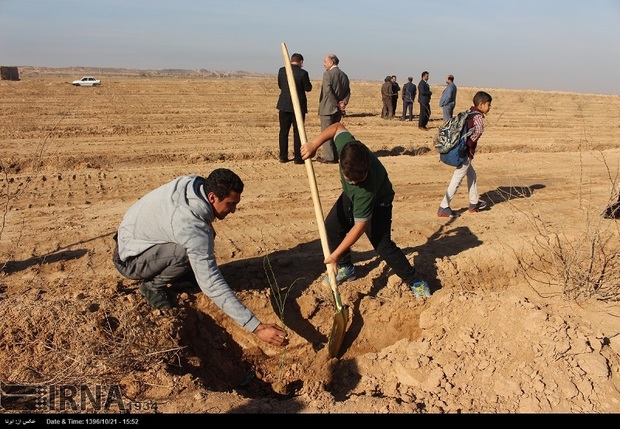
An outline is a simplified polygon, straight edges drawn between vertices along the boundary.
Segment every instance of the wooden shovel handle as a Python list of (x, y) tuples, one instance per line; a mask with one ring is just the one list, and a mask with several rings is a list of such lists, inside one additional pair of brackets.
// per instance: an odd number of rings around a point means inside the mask
[[(317, 225), (318, 225), (324, 258), (327, 258), (330, 254), (322, 208), (319, 196), (317, 184), (312, 162), (310, 158), (305, 160), (305, 166), (310, 184)], [(285, 64), (287, 79), (293, 105), (297, 126), (299, 133), (302, 146), (307, 143), (307, 138), (300, 104), (293, 72), (286, 44), (282, 41), (282, 52)], [(337, 289), (336, 275), (329, 264), (326, 264), (327, 272), (338, 312), (342, 309), (341, 299)]]

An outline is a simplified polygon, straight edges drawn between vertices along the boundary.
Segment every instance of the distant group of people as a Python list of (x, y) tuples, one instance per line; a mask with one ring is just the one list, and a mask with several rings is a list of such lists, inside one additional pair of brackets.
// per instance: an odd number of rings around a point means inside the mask
[[(329, 54), (323, 59), (324, 70), (320, 92), (318, 112), (322, 131), (341, 120), (346, 113), (346, 108), (351, 95), (349, 77), (339, 68), (339, 58), (334, 54)], [(295, 164), (303, 164), (300, 152), (301, 140), (295, 117), (293, 105), (287, 79), (285, 66), (278, 70), (278, 85), (280, 93), (276, 106), (279, 112), (279, 162), (284, 163), (291, 161), (288, 156), (290, 130), (293, 128), (293, 160)], [(426, 70), (421, 73), (421, 78), (417, 86), (413, 82), (413, 77), (409, 76), (402, 89), (402, 114), (399, 120), (412, 122), (414, 117), (414, 102), (417, 94), (419, 104), (418, 129), (428, 132), (431, 113), (431, 100), (432, 92), (428, 83), (430, 73)], [(307, 112), (307, 92), (312, 91), (312, 84), (307, 71), (303, 70), (303, 55), (295, 52), (290, 60), (301, 110), (303, 123)], [(400, 88), (396, 75), (388, 75), (384, 79), (381, 89), (382, 106), (381, 119), (392, 119), (396, 117)], [(445, 122), (453, 116), (456, 103), (457, 89), (453, 74), (446, 76), (446, 86), (438, 103), (442, 110), (442, 117)], [(338, 164), (338, 156), (333, 141), (329, 141), (323, 146), (322, 155), (316, 158), (319, 163)]]
[[(215, 230), (212, 224), (235, 212), (244, 188), (243, 180), (228, 168), (216, 168), (208, 176), (192, 175), (179, 177), (149, 192), (131, 206), (124, 216), (114, 237), (113, 262), (119, 273), (129, 279), (142, 281), (138, 289), (151, 307), (162, 310), (172, 309), (173, 305), (167, 287), (175, 284), (200, 290), (233, 320), (266, 343), (281, 347), (289, 343), (286, 330), (276, 324), (262, 322), (239, 300), (222, 275), (215, 258)], [(410, 288), (417, 299), (425, 299), (431, 296), (429, 285), (423, 280), (401, 249), (391, 238), (393, 204), (395, 193), (387, 171), (377, 156), (341, 123), (350, 95), (348, 76), (338, 68), (339, 60), (333, 53), (324, 58), (325, 70), (319, 99), (320, 135), (302, 145), (295, 119), (285, 74), (279, 73), (278, 83), (282, 91), (277, 105), (280, 112), (280, 162), (288, 161), (283, 138), (288, 136), (291, 126), (297, 135), (294, 139), (294, 161), (299, 164), (315, 156), (318, 149), (323, 148), (323, 162), (338, 164), (342, 191), (325, 219), (325, 224), (330, 253), (323, 261), (335, 271), (337, 284), (356, 278), (350, 249), (365, 234), (377, 254)], [(443, 217), (457, 217), (457, 213), (450, 208), (450, 202), (462, 180), (467, 176), (470, 213), (485, 209), (487, 204), (479, 200), (476, 184), (476, 173), (472, 165), (477, 143), (484, 130), (484, 117), (490, 111), (492, 98), (487, 92), (479, 91), (474, 97), (468, 127), (473, 130), (467, 141), (468, 159), (456, 168), (436, 215)], [(296, 53), (290, 57), (304, 119), (307, 112), (306, 93), (312, 89), (307, 73), (303, 69), (303, 55)], [(418, 86), (421, 123), (425, 128), (430, 113), (430, 90), (427, 83), (429, 72), (424, 72)], [(446, 116), (453, 113), (456, 91), (452, 76), (448, 76), (448, 83), (440, 102)], [(413, 116), (412, 106), (416, 91), (410, 76), (403, 88), (403, 118)], [(385, 104), (386, 112), (394, 112), (394, 105)], [(390, 76), (389, 86), (396, 82), (396, 76)]]
[[(417, 92), (419, 105), (418, 128), (427, 132), (431, 113), (431, 107), (430, 105), (432, 93), (428, 80), (430, 75), (428, 71), (424, 71), (421, 75), (421, 79), (416, 87), (411, 76), (407, 78), (408, 82), (402, 87), (402, 101), (403, 105), (402, 110), (401, 121), (413, 121), (414, 113), (413, 105)], [(397, 104), (398, 94), (400, 88), (395, 75), (390, 76), (386, 76), (381, 87), (382, 107), (381, 117), (385, 119), (391, 119), (395, 117)], [(438, 105), (443, 109), (443, 119), (448, 120), (453, 116), (456, 103), (457, 86), (454, 83), (454, 76), (450, 74), (446, 79), (446, 87), (443, 92)]]

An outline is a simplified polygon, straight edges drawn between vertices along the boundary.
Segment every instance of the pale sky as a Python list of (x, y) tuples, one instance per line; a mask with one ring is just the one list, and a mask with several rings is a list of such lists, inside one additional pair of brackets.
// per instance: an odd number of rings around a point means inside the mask
[(422, 71), (429, 71), (431, 84), (443, 85), (447, 74), (455, 75), (455, 83), (466, 87), (520, 89), (620, 95), (620, 0), (396, 0), (384, 2), (380, 0), (173, 0), (0, 0), (0, 65), (14, 66), (130, 68), (135, 69), (163, 69), (168, 68), (275, 73), (283, 64), (281, 43), (285, 42), (290, 53), (299, 52), (305, 57), (304, 66), (312, 79), (321, 79), (323, 59), (329, 52), (339, 56), (341, 69), (353, 80), (374, 80), (381, 82), (386, 75), (396, 75), (401, 84), (411, 75), (417, 85)]

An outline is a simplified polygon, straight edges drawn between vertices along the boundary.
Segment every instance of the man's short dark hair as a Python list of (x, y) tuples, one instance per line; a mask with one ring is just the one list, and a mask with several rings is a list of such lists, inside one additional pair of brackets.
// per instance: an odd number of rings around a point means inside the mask
[(293, 53), (291, 57), (291, 62), (300, 62), (304, 61), (303, 55), (299, 53)]
[(212, 171), (206, 179), (205, 186), (206, 195), (212, 192), (217, 196), (219, 200), (223, 200), (230, 195), (231, 191), (241, 194), (244, 188), (244, 184), (238, 175), (229, 169), (223, 168), (219, 168)]
[(367, 175), (370, 164), (370, 152), (369, 148), (359, 141), (355, 140), (347, 143), (343, 148), (340, 155), (340, 164), (343, 175), (350, 180), (355, 182), (363, 180)]

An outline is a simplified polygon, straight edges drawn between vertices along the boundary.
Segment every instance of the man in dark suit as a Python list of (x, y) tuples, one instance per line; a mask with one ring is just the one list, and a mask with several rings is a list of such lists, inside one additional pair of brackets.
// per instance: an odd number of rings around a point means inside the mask
[[(324, 66), (325, 70), (323, 77), (319, 103), (318, 113), (320, 117), (321, 132), (334, 123), (340, 122), (350, 97), (350, 88), (348, 76), (339, 68), (339, 58), (334, 54), (328, 54), (324, 60)], [(338, 164), (337, 154), (333, 140), (328, 140), (323, 146), (323, 156), (317, 158), (317, 162)]]
[(417, 90), (415, 84), (412, 83), (414, 77), (410, 76), (407, 78), (408, 82), (404, 84), (402, 93), (403, 105), (403, 112), (401, 117), (401, 121), (405, 121), (408, 114), (409, 119), (407, 120), (412, 121), (413, 119), (413, 105)]
[(397, 81), (397, 76), (393, 75), (391, 76), (392, 92), (392, 100), (391, 98), (392, 106), (392, 118), (394, 118), (396, 114), (397, 109), (398, 95), (401, 89), (400, 86)]
[(421, 130), (428, 130), (427, 125), (429, 121), (431, 112), (430, 103), (432, 93), (429, 85), (427, 82), (429, 78), (429, 71), (424, 71), (421, 76), (421, 79), (418, 85), (418, 100), (420, 107), (418, 128)]
[[(285, 67), (280, 67), (278, 74), (278, 85), (281, 91), (276, 106), (279, 111), (279, 161), (283, 163), (288, 162), (288, 139), (291, 127), (293, 125), (293, 144), (294, 160), (295, 164), (304, 164), (300, 152), (301, 140), (295, 117), (292, 99), (286, 73)], [(300, 53), (294, 53), (291, 57), (291, 64), (302, 115), (302, 121), (305, 122), (305, 116), (307, 112), (307, 101), (306, 92), (312, 91), (312, 86), (308, 72), (302, 69), (304, 58)]]

